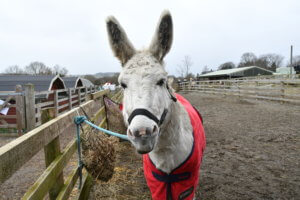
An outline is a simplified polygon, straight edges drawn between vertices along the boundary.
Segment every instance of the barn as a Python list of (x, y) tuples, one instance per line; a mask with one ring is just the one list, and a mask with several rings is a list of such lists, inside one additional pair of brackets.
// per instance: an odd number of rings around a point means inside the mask
[[(0, 94), (4, 92), (11, 92), (16, 90), (16, 85), (21, 85), (23, 89), (26, 84), (33, 84), (36, 92), (43, 91), (48, 91), (60, 89), (64, 89), (66, 88), (64, 83), (62, 79), (57, 75), (12, 75), (6, 74), (8, 75), (0, 75)], [(41, 95), (36, 95), (36, 99), (35, 100), (36, 102), (40, 102), (45, 101), (49, 99), (53, 99), (53, 94), (49, 95), (45, 94)], [(1, 121), (0, 125), (4, 123), (13, 124), (17, 123), (16, 122), (16, 118), (8, 118), (10, 119), (0, 120)], [(16, 115), (16, 107), (11, 107), (6, 114), (7, 115)], [(0, 100), (1, 98), (4, 102), (6, 100), (8, 96), (4, 95), (0, 95)], [(15, 100), (14, 99), (10, 99), (8, 103), (11, 104), (16, 104)]]
[(84, 78), (78, 77), (63, 77), (63, 80), (67, 88), (71, 88), (86, 87), (90, 87), (95, 85), (90, 81)]
[(10, 75), (6, 74), (8, 75), (0, 75), (0, 91), (15, 91), (15, 89), (16, 85), (20, 85), (23, 87), (25, 85), (30, 83), (34, 85), (35, 91), (49, 91), (59, 89), (65, 89), (66, 87), (62, 78), (57, 75)]
[(244, 67), (231, 69), (221, 70), (216, 71), (201, 75), (200, 75), (196, 78), (199, 80), (217, 80), (224, 79), (237, 78), (254, 76), (265, 75), (273, 75), (273, 72), (260, 67), (254, 66), (250, 66), (248, 67)]

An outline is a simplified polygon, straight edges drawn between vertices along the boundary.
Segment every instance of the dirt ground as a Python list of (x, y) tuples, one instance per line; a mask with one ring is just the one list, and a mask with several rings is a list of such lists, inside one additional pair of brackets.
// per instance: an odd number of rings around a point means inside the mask
[[(207, 140), (207, 144), (201, 168), (200, 182), (196, 195), (196, 199), (244, 199), (300, 199), (300, 106), (267, 101), (241, 100), (237, 98), (195, 93), (182, 93), (203, 115)], [(118, 153), (115, 174), (108, 183), (96, 182), (90, 195), (90, 199), (130, 199), (134, 200), (143, 199), (150, 199), (150, 194), (143, 176), (142, 162), (141, 158), (127, 142), (121, 142), (116, 149)], [(19, 199), (26, 190), (34, 181), (33, 176), (37, 177), (44, 169), (43, 152), (40, 152), (28, 163), (4, 184), (0, 185), (0, 199)], [(70, 141), (73, 136), (73, 131), (71, 130), (63, 135), (62, 143)]]
[(183, 94), (191, 103), (197, 107), (203, 116), (207, 140), (207, 146), (201, 169), (201, 175), (199, 188), (197, 193), (197, 197), (203, 199), (300, 199), (300, 106), (288, 104), (282, 104), (268, 101), (244, 100), (239, 100), (238, 98), (217, 96), (210, 96), (197, 93)]
[[(196, 195), (196, 199), (207, 199), (211, 200), (216, 199), (222, 200), (229, 199), (260, 199), (264, 200), (269, 199), (300, 199), (300, 106), (288, 104), (283, 104), (267, 101), (245, 100), (241, 100), (237, 98), (203, 94), (197, 93), (184, 93), (185, 97), (200, 111), (203, 116), (207, 140), (207, 145), (201, 168), (201, 174), (199, 186)], [(94, 185), (89, 199), (150, 199), (150, 194), (145, 182), (143, 175), (141, 157), (135, 153), (132, 147), (127, 143), (121, 143), (118, 148), (119, 153), (116, 166), (116, 172), (112, 180), (107, 183), (98, 182)]]
[[(21, 199), (30, 186), (32, 186), (40, 175), (41, 175), (46, 168), (45, 165), (44, 153), (43, 149), (33, 157), (14, 174), (5, 182), (0, 186), (0, 200), (10, 200)], [(75, 137), (75, 127), (69, 127), (64, 133), (60, 135), (60, 139), (61, 149), (64, 149), (67, 144)], [(5, 144), (15, 139), (16, 138), (7, 138), (5, 137), (1, 138), (0, 136), (0, 147)], [(64, 170), (65, 174), (71, 170), (71, 166), (65, 168)], [(73, 159), (72, 165), (76, 165), (76, 154)]]

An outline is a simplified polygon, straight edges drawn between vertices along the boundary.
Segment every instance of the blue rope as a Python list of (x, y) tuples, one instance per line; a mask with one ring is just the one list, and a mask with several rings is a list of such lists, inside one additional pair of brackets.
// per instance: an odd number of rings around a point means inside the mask
[(78, 159), (78, 166), (79, 182), (78, 189), (80, 189), (82, 184), (82, 173), (83, 163), (81, 158), (81, 154), (80, 139), (80, 128), (82, 121), (83, 123), (83, 118), (79, 118), (75, 117), (74, 120), (75, 125), (76, 123), (76, 131), (77, 143)]
[(129, 140), (127, 135), (125, 135), (118, 133), (110, 131), (106, 129), (100, 127), (94, 124), (87, 120), (88, 119), (84, 116), (76, 116), (74, 119), (75, 124), (80, 124), (84, 122), (100, 131), (101, 131), (109, 135), (117, 137), (125, 140)]
[(74, 118), (74, 122), (76, 125), (76, 134), (77, 140), (78, 162), (79, 184), (78, 188), (80, 189), (82, 184), (82, 169), (84, 164), (83, 163), (81, 156), (80, 137), (80, 127), (83, 122), (84, 122), (96, 129), (105, 133), (128, 141), (129, 140), (127, 136), (122, 134), (116, 133), (100, 127), (94, 124), (87, 120), (88, 119), (84, 116), (77, 116)]
[(100, 127), (94, 124), (87, 120), (84, 120), (84, 122), (97, 129), (100, 131), (101, 131), (112, 136), (114, 136), (125, 140), (129, 140), (127, 135), (125, 135), (113, 132), (106, 129)]

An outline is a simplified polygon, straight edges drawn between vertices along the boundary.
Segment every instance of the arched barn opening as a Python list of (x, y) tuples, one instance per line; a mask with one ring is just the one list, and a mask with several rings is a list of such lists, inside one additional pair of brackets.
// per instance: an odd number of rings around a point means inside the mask
[[(62, 78), (57, 75), (51, 80), (51, 83), (50, 83), (48, 91), (58, 90), (62, 89), (66, 89), (65, 83), (64, 82)], [(54, 94), (52, 93), (51, 93), (46, 97), (48, 98), (43, 98), (42, 96), (42, 101), (47, 101), (51, 100), (51, 102), (54, 98)], [(67, 94), (65, 91), (64, 93), (60, 93), (60, 96), (57, 98), (62, 98), (66, 96)]]
[(81, 87), (83, 87), (83, 84), (81, 79), (79, 77), (77, 80), (76, 87), (75, 85), (76, 88)]
[(57, 76), (53, 79), (52, 80), (52, 84), (51, 82), (49, 90), (55, 90), (62, 89), (66, 89), (63, 79), (62, 79), (58, 76)]

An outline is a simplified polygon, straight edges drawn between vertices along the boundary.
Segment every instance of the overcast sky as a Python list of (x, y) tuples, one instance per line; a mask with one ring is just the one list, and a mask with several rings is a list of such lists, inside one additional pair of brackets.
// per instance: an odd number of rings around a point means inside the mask
[(171, 51), (165, 58), (167, 71), (171, 74), (176, 74), (176, 69), (186, 55), (190, 56), (193, 62), (192, 71), (199, 74), (206, 64), (209, 68), (215, 69), (221, 64), (228, 61), (232, 61), (237, 65), (243, 52), (252, 52), (258, 55), (268, 53), (277, 53), (285, 56), (285, 63), (289, 58), (290, 45), (294, 44), (294, 55), (300, 55), (300, 0), (201, 0), (169, 1), (153, 0), (149, 1), (133, 0), (108, 1), (90, 0), (81, 1), (71, 0), (67, 1), (59, 0), (44, 1), (24, 0), (17, 1), (13, 0), (0, 0), (0, 71), (11, 65), (25, 66), (34, 61), (40, 61), (51, 67), (57, 64), (67, 68), (71, 74), (91, 74), (99, 72), (120, 72), (120, 65), (118, 61), (113, 55), (108, 43), (105, 20), (108, 15), (114, 15), (119, 21), (127, 33), (128, 37), (138, 50), (148, 46), (154, 33), (155, 27), (161, 13), (164, 9), (169, 9), (173, 17), (174, 29), (174, 39)]

